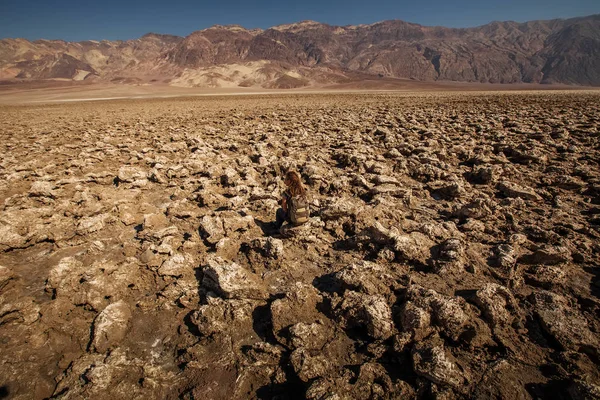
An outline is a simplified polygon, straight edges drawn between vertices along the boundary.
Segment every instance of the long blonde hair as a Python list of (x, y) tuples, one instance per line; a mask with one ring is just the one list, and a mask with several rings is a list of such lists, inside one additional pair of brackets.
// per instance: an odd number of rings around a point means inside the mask
[(292, 196), (303, 196), (307, 193), (301, 181), (300, 175), (295, 171), (288, 171), (285, 176), (284, 182), (289, 189)]

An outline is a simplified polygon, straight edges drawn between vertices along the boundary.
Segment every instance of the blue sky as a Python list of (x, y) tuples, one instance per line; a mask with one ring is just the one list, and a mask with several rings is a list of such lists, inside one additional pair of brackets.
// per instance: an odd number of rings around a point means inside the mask
[(184, 36), (196, 30), (203, 29), (215, 24), (238, 24), (248, 28), (262, 28), (309, 19), (334, 25), (366, 24), (389, 19), (399, 19), (424, 25), (440, 25), (452, 27), (468, 27), (482, 25), (495, 20), (511, 20), (521, 22), (536, 19), (568, 18), (600, 13), (600, 0), (460, 0), (456, 1), (436, 0), (405, 1), (401, 0), (299, 0), (294, 1), (254, 0), (223, 0), (205, 1), (175, 0), (169, 1), (143, 0), (125, 1), (107, 0), (91, 2), (84, 0), (0, 0), (0, 38), (21, 37), (32, 40), (42, 38), (75, 41), (93, 39), (100, 40), (133, 39), (149, 32), (166, 33)]

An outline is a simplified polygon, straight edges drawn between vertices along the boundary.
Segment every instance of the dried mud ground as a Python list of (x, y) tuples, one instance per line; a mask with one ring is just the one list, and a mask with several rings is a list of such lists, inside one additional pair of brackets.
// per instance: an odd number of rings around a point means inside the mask
[[(0, 397), (19, 399), (142, 399), (351, 398), (600, 399), (600, 129), (600, 92), (530, 92), (526, 93), (457, 93), (385, 95), (288, 95), (98, 102), (77, 104), (0, 107)], [(283, 186), (281, 176), (289, 167), (299, 170), (310, 193), (312, 221), (282, 237), (270, 228)]]

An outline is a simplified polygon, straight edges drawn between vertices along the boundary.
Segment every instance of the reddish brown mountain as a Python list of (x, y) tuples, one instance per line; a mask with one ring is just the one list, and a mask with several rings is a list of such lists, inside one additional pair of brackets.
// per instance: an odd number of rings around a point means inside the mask
[(366, 25), (338, 27), (310, 21), (278, 26), (265, 30), (248, 30), (240, 26), (217, 26), (195, 32), (184, 38), (170, 35), (148, 34), (137, 40), (109, 42), (88, 41), (75, 43), (41, 40), (32, 42), (22, 39), (0, 40), (0, 79), (89, 79), (118, 82), (162, 82), (182, 86), (239, 86), (292, 87), (338, 82), (370, 76), (403, 78), (424, 81), (434, 80), (497, 83), (556, 83), (600, 86), (600, 15), (562, 20), (522, 22), (494, 22), (480, 27), (463, 29), (428, 27), (396, 20)]

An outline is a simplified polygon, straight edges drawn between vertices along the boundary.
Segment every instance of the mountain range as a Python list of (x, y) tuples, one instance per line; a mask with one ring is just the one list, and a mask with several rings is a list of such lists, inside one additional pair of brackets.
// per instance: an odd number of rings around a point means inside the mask
[(600, 14), (579, 18), (524, 22), (494, 22), (474, 28), (429, 27), (397, 20), (384, 21), (368, 25), (336, 26), (310, 21), (277, 26), (267, 29), (246, 29), (238, 25), (216, 26), (191, 33), (187, 37), (150, 33), (138, 39), (123, 41), (81, 41), (0, 39), (0, 82), (26, 82), (42, 80), (90, 81), (139, 84), (152, 83), (179, 86), (293, 88), (370, 79), (398, 78), (419, 81), (443, 81), (497, 83), (531, 83), (600, 86)]

